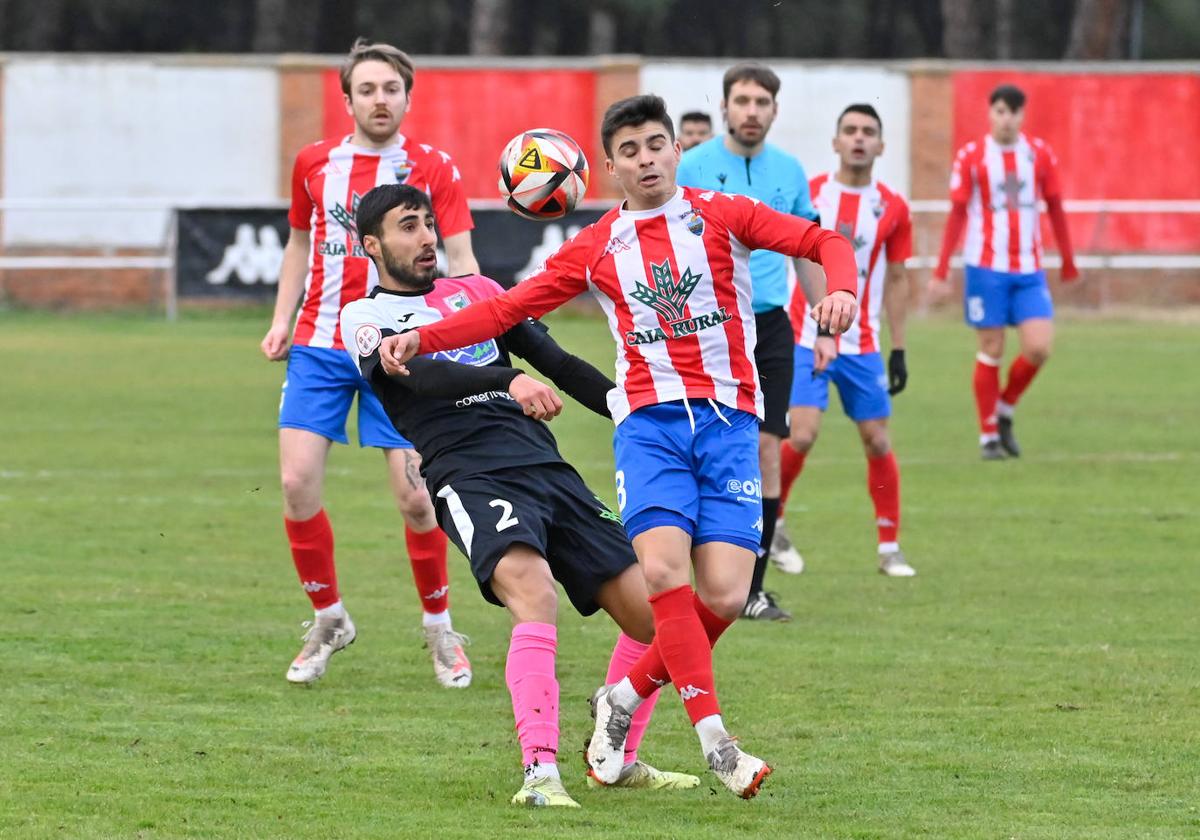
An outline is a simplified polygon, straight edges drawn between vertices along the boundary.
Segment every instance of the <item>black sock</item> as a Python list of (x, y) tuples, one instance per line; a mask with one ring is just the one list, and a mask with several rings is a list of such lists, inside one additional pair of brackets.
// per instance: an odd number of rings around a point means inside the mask
[(765, 575), (768, 562), (771, 544), (773, 540), (780, 501), (778, 498), (763, 498), (762, 503), (763, 527), (763, 534), (759, 554), (756, 560), (750, 591), (751, 596), (763, 591)]

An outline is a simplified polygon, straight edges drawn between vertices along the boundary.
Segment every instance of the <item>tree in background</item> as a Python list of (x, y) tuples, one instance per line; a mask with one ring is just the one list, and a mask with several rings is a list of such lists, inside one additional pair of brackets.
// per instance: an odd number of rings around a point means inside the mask
[(1195, 0), (931, 0), (843, 0), (834, 4), (805, 0), (599, 0), (440, 0), (434, 3), (398, 3), (394, 0), (212, 0), (201, 3), (165, 3), (160, 0), (0, 0), (0, 51), (343, 53), (358, 34), (395, 42), (418, 55), (459, 54), (501, 56), (631, 53), (660, 56), (884, 59), (914, 57), (1020, 60), (1061, 58), (1099, 60), (1136, 56), (1148, 59), (1195, 58), (1200, 52), (1200, 3)]

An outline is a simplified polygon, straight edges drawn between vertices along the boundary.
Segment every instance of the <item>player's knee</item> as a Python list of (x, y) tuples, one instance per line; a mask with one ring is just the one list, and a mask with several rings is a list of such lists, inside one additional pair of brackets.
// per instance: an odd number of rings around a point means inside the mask
[(281, 487), (285, 505), (292, 512), (304, 511), (313, 508), (313, 514), (320, 505), (321, 483), (319, 475), (308, 470), (289, 467), (284, 467), (281, 471)]
[(733, 621), (740, 615), (746, 604), (749, 593), (749, 580), (745, 585), (733, 587), (719, 593), (705, 592), (704, 602), (708, 609), (721, 618), (727, 621)]
[(553, 579), (544, 563), (520, 562), (509, 562), (507, 557), (497, 567), (491, 582), (493, 590), (502, 601), (517, 622), (535, 621), (554, 624), (557, 614), (557, 594)]
[(817, 430), (803, 427), (792, 427), (789, 437), (789, 442), (792, 448), (798, 453), (807, 453), (813, 446), (817, 437)]
[(1045, 343), (1041, 343), (1023, 348), (1022, 353), (1029, 362), (1036, 366), (1044, 364), (1050, 358), (1052, 347), (1050, 343)]
[(651, 594), (661, 592), (689, 583), (689, 576), (686, 570), (681, 570), (674, 564), (663, 562), (654, 562), (643, 559), (643, 567), (647, 588)]
[(416, 526), (435, 522), (433, 506), (424, 484), (417, 487), (407, 486), (397, 493), (397, 505), (400, 512), (409, 523)]
[(873, 458), (881, 457), (888, 454), (891, 449), (890, 442), (890, 438), (886, 431), (882, 430), (877, 430), (864, 435), (863, 440), (864, 448), (868, 457)]

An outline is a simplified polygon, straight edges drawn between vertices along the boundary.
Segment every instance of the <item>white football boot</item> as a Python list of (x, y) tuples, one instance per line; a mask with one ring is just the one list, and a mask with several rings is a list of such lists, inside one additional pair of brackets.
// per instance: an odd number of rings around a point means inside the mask
[(714, 750), (707, 755), (709, 766), (727, 788), (744, 799), (753, 798), (758, 792), (765, 778), (774, 770), (762, 760), (746, 753), (739, 748), (734, 738), (728, 736), (721, 739)]
[(442, 686), (452, 688), (464, 688), (470, 686), (472, 679), (472, 669), (462, 647), (470, 642), (467, 637), (454, 631), (449, 622), (430, 625), (424, 628), (427, 648), (430, 650), (436, 678)]
[(344, 613), (340, 616), (317, 617), (312, 621), (305, 621), (302, 626), (309, 628), (302, 638), (305, 643), (299, 653), (291, 664), (286, 675), (288, 681), (295, 684), (308, 684), (317, 680), (325, 673), (329, 661), (333, 654), (343, 649), (354, 642), (356, 637), (356, 628), (349, 615)]
[(586, 760), (591, 773), (599, 782), (608, 785), (617, 783), (623, 768), (625, 744), (631, 723), (632, 713), (623, 707), (612, 702), (610, 697), (613, 686), (601, 686), (594, 693), (590, 701), (595, 727), (586, 752)]
[(787, 532), (783, 519), (777, 519), (775, 531), (770, 550), (770, 559), (781, 572), (792, 574), (801, 574), (805, 569), (804, 561)]
[(897, 550), (893, 552), (880, 553), (879, 558), (879, 573), (891, 577), (911, 577), (916, 575), (916, 570), (906, 561), (901, 551)]

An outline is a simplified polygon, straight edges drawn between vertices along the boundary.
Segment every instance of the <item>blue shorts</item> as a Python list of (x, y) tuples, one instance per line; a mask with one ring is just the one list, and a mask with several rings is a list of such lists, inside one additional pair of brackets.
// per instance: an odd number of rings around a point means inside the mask
[(835, 385), (845, 414), (855, 422), (888, 418), (891, 412), (888, 382), (881, 354), (877, 352), (858, 355), (839, 355), (823, 373), (814, 376), (814, 350), (796, 344), (795, 349), (795, 368), (790, 404), (794, 407), (815, 407), (824, 412), (828, 407), (830, 381)]
[(967, 324), (974, 328), (1016, 326), (1032, 318), (1053, 318), (1053, 305), (1043, 270), (1025, 274), (1004, 272), (973, 266), (965, 266), (964, 316)]
[(358, 433), (360, 445), (390, 449), (410, 449), (414, 446), (396, 431), (382, 406), (345, 350), (294, 346), (290, 350), (281, 397), (278, 424), (280, 428), (295, 428), (312, 432), (339, 443), (347, 444), (346, 422), (355, 394), (359, 394)]
[(673, 525), (689, 533), (694, 546), (709, 542), (727, 542), (757, 552), (762, 538), (761, 478), (758, 455), (759, 425), (756, 415), (696, 398), (686, 404), (682, 400), (644, 407), (633, 412), (615, 429), (614, 444), (618, 504), (630, 539), (654, 526)]

